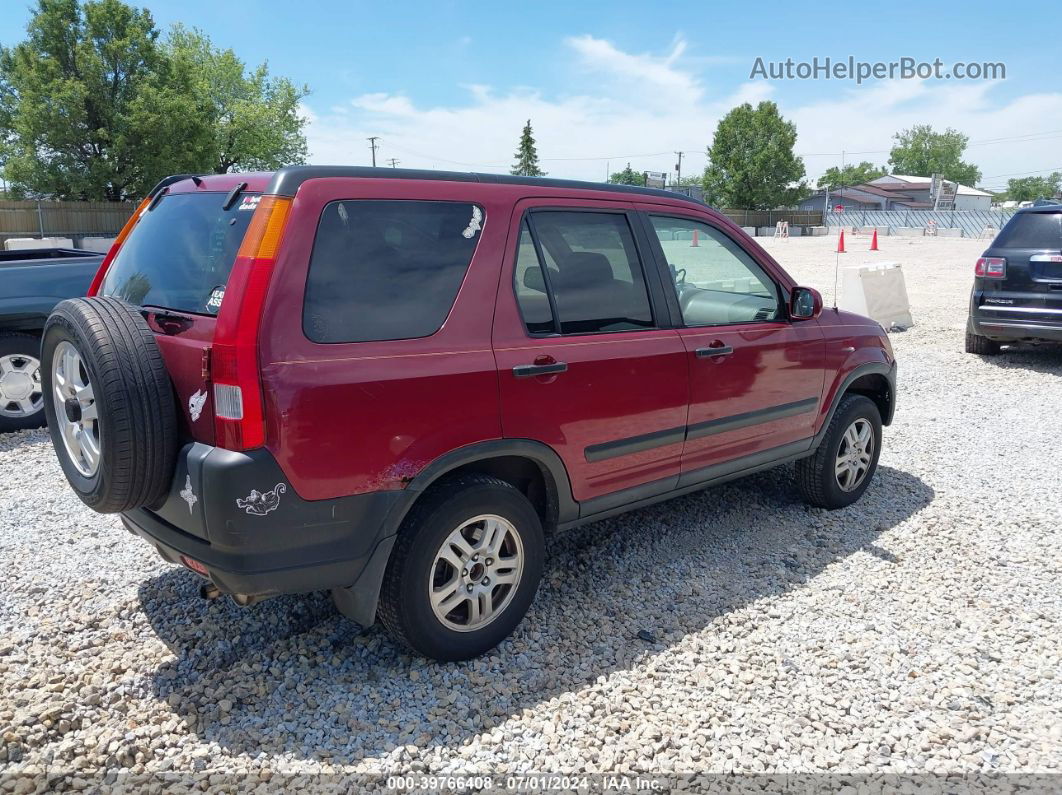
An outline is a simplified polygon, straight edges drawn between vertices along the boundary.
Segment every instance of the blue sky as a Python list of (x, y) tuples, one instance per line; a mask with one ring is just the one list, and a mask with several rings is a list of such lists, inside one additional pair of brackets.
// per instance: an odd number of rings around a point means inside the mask
[[(894, 131), (919, 121), (961, 129), (974, 141), (967, 156), (981, 167), (987, 187), (1002, 186), (1010, 175), (1062, 168), (1062, 81), (1058, 80), (1057, 47), (1029, 46), (1062, 24), (1062, 2), (1025, 2), (1011, 15), (997, 2), (880, 3), (872, 11), (847, 3), (809, 5), (682, 2), (399, 3), (143, 0), (163, 29), (176, 21), (201, 28), (250, 63), (268, 60), (273, 71), (311, 86), (305, 106), (313, 162), (367, 163), (367, 135), (381, 135), (379, 158), (397, 158), (402, 166), (503, 171), (511, 161), (522, 122), (531, 117), (545, 170), (558, 177), (597, 178), (630, 162), (635, 169), (671, 170), (675, 149), (685, 150), (684, 172), (703, 169), (705, 147), (719, 118), (737, 102), (773, 99), (798, 126), (798, 146), (812, 178), (841, 160), (840, 152), (868, 152), (848, 157), (885, 162)], [(1008, 77), (999, 81), (895, 80), (863, 83), (833, 80), (749, 80), (754, 61), (851, 56), (864, 61), (893, 61), (907, 55), (922, 61), (1004, 61)], [(10, 45), (21, 39), (30, 13), (28, 0), (4, 0), (0, 42)]]

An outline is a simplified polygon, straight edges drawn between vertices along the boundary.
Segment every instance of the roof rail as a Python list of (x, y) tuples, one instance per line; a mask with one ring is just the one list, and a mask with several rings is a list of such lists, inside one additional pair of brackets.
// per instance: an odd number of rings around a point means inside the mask
[(573, 180), (466, 172), (387, 168), (359, 166), (315, 166), (310, 165), (284, 167), (275, 172), (265, 193), (293, 197), (302, 183), (312, 179), (344, 177), (348, 178), (428, 180), (520, 185), (627, 193), (637, 196), (649, 196), (687, 202), (700, 207), (707, 206), (704, 202), (681, 193), (645, 187)]

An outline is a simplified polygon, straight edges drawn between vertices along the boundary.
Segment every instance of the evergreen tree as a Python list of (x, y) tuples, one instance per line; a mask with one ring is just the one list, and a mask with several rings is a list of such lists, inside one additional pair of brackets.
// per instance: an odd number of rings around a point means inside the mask
[(615, 184), (645, 186), (646, 182), (646, 177), (644, 173), (634, 172), (631, 168), (630, 163), (627, 163), (626, 168), (621, 171), (612, 173), (608, 179), (608, 183)]
[(511, 171), (511, 175), (524, 176), (545, 176), (545, 172), (540, 169), (535, 141), (532, 132), (530, 119), (528, 119), (523, 129), (520, 140), (518, 150), (515, 154), (516, 162)]

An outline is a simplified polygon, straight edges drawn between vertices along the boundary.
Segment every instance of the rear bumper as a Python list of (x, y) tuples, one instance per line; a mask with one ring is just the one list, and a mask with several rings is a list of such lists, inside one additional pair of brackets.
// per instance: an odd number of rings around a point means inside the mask
[(967, 329), (971, 333), (998, 341), (1039, 340), (1062, 343), (1062, 322), (1055, 323), (1026, 320), (1006, 319), (995, 317), (988, 317), (983, 313), (970, 312)]
[[(405, 497), (402, 491), (382, 491), (331, 500), (305, 501), (296, 494), (267, 449), (238, 453), (195, 443), (181, 450), (171, 493), (164, 503), (151, 510), (143, 508), (121, 514), (127, 529), (151, 542), (165, 559), (200, 571), (224, 592), (263, 595), (305, 592), (354, 586), (376, 555), (388, 552), (397, 528), (396, 509)], [(189, 566), (184, 556), (199, 566)]]

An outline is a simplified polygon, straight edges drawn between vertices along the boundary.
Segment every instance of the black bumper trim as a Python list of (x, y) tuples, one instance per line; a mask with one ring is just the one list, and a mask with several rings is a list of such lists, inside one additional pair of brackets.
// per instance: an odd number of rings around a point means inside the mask
[[(142, 508), (121, 514), (127, 528), (151, 542), (165, 559), (181, 564), (183, 555), (205, 566), (212, 581), (222, 590), (231, 593), (264, 594), (303, 592), (349, 586), (355, 583), (382, 538), (396, 534), (401, 511), (399, 505), (410, 496), (401, 490), (374, 492), (329, 500), (302, 500), (291, 486), (279, 491), (279, 502), (255, 512), (246, 510), (251, 490), (286, 482), (286, 477), (267, 449), (236, 453), (196, 443), (182, 449), (170, 498), (153, 510)], [(190, 507), (180, 493), (189, 489), (197, 496)]]

